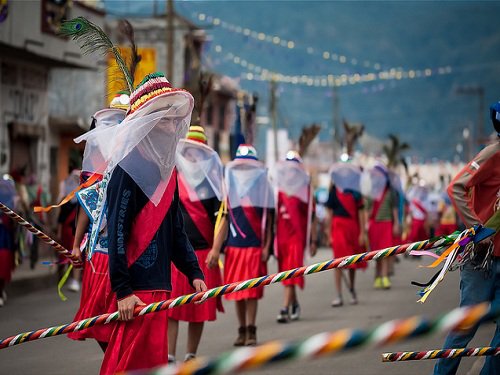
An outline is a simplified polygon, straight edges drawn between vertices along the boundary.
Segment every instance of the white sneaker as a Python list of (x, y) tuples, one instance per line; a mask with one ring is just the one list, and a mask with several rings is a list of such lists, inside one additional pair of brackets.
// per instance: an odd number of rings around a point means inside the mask
[(4, 299), (2, 298), (0, 298), (0, 308), (3, 307), (5, 303), (4, 304)]
[(0, 298), (2, 298), (4, 303), (7, 302), (7, 294), (5, 290), (4, 291), (3, 289), (2, 294)]
[(80, 284), (77, 280), (73, 279), (71, 279), (68, 284), (68, 290), (74, 292), (79, 292), (80, 290)]

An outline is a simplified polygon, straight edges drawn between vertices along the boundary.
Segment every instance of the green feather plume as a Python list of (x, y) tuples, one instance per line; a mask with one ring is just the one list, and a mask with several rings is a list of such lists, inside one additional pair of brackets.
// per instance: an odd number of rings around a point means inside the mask
[(114, 56), (118, 66), (123, 74), (128, 87), (131, 93), (133, 90), (133, 77), (132, 77), (125, 61), (117, 48), (101, 28), (83, 17), (77, 17), (63, 22), (60, 29), (60, 34), (69, 37), (78, 42), (84, 54), (90, 54), (95, 52), (99, 52), (103, 54), (112, 53)]

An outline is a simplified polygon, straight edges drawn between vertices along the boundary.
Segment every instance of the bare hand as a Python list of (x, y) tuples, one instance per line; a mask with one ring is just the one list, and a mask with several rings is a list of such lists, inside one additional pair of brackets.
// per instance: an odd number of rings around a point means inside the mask
[(196, 279), (194, 280), (193, 281), (193, 286), (196, 292), (205, 292), (207, 289), (207, 287), (204, 281), (200, 279)]
[(81, 263), (82, 259), (81, 256), (82, 254), (80, 248), (76, 246), (72, 250), (72, 255), (77, 258)]
[(218, 266), (219, 256), (219, 252), (213, 251), (215, 250), (211, 250), (207, 255), (206, 262), (205, 262), (208, 268), (210, 269), (215, 267)]
[(317, 251), (317, 245), (316, 241), (312, 241), (310, 245), (309, 251), (312, 258), (313, 257), (316, 255)]
[(395, 223), (394, 222), (392, 231), (393, 237), (397, 237), (395, 238), (401, 237), (402, 233), (401, 230), (401, 226), (397, 223)]
[(364, 248), (366, 245), (366, 237), (365, 233), (361, 232), (359, 236), (358, 243), (361, 248)]
[(261, 261), (263, 262), (267, 262), (268, 259), (270, 255), (269, 252), (269, 247), (268, 249), (267, 247), (262, 249), (261, 257)]
[(125, 321), (129, 321), (133, 319), (133, 315), (134, 309), (136, 305), (141, 306), (146, 306), (135, 294), (130, 296), (118, 301), (119, 320)]

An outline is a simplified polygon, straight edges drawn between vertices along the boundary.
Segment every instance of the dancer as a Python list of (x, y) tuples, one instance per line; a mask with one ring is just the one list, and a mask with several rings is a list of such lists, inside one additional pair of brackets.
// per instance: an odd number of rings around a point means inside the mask
[[(94, 241), (90, 241), (92, 223), (96, 218), (93, 213), (99, 197), (100, 185), (96, 183), (102, 180), (102, 174), (106, 168), (106, 164), (98, 149), (87, 143), (84, 153), (80, 183), (90, 183), (94, 186), (79, 191), (76, 195), (81, 207), (78, 214), (73, 246), (73, 254), (83, 259), (82, 289), (79, 308), (73, 321), (77, 321), (108, 312), (112, 308), (113, 300), (108, 269), (108, 242), (106, 225), (102, 225)], [(110, 108), (101, 110), (94, 114), (90, 132), (76, 139), (77, 144), (92, 133), (107, 132), (110, 127), (118, 125), (125, 117), (126, 111), (122, 109), (125, 104), (128, 108), (128, 95), (121, 94), (110, 103)], [(87, 338), (92, 338), (96, 340), (104, 352), (107, 347), (114, 325), (106, 324), (67, 334), (72, 340), (83, 340)]]
[[(272, 191), (268, 180), (267, 171), (263, 164), (257, 158), (257, 152), (252, 145), (241, 144), (236, 151), (236, 159), (226, 165), (225, 179), (228, 195), (228, 205), (230, 225), (230, 231), (225, 252), (224, 283), (231, 283), (266, 275), (267, 271), (266, 263), (268, 259), (272, 237), (272, 209), (274, 205)], [(256, 324), (258, 302), (263, 296), (263, 287), (236, 292), (226, 295), (226, 299), (235, 301), (239, 326), (238, 333), (234, 346), (257, 345)]]
[[(203, 127), (191, 125), (186, 140), (180, 140), (177, 152), (177, 159), (179, 194), (179, 206), (184, 220), (186, 233), (198, 259), (201, 268), (205, 276), (205, 281), (209, 289), (222, 285), (222, 279), (219, 267), (219, 257), (223, 243), (227, 237), (228, 229), (228, 223), (225, 210), (221, 205), (223, 198), (223, 168), (222, 163), (217, 153), (207, 145), (207, 139)], [(174, 364), (176, 352), (179, 321), (188, 322), (188, 335), (185, 361), (195, 358), (202, 335), (205, 321), (216, 321), (216, 311), (223, 311), (221, 298), (212, 298), (201, 304), (188, 304), (169, 310), (168, 337), (168, 362)], [(171, 268), (172, 276), (172, 298), (182, 295), (193, 293), (193, 289), (188, 280), (173, 264)]]
[[(467, 227), (485, 223), (495, 212), (500, 211), (500, 101), (490, 106), (490, 114), (492, 122), (498, 138), (477, 154), (456, 176), (448, 188), (448, 193), (458, 213)], [(498, 310), (500, 306), (500, 234), (498, 231), (493, 240), (489, 239), (478, 244), (477, 256), (462, 267), (460, 275), (460, 306), (473, 305), (484, 302), (490, 302), (492, 310)], [(465, 332), (450, 333), (445, 340), (444, 348), (465, 348), (476, 333), (477, 326)], [(461, 358), (454, 359), (440, 359), (435, 366), (434, 374), (445, 375), (456, 374)], [(480, 375), (489, 375), (500, 374), (500, 357), (487, 356)], [(500, 320), (497, 319), (495, 332), (490, 347), (500, 347)], [(487, 268), (482, 268), (480, 264), (490, 264)], [(484, 262), (485, 258), (490, 258), (488, 262)]]
[[(346, 256), (351, 256), (365, 251), (366, 243), (366, 213), (364, 209), (364, 202), (360, 192), (360, 183), (361, 169), (350, 162), (340, 162), (333, 165), (330, 172), (332, 180), (328, 200), (326, 204), (331, 222), (330, 227), (330, 236), (334, 259)], [(355, 289), (355, 273), (357, 268), (366, 268), (368, 265), (364, 262), (349, 267), (348, 272), (349, 278), (346, 282), (351, 296), (350, 303), (354, 305), (358, 303), (357, 295)], [(334, 274), (337, 295), (330, 305), (333, 307), (339, 307), (343, 305), (342, 287), (343, 269), (335, 269)]]
[[(369, 206), (368, 237), (371, 250), (377, 250), (393, 246), (398, 243), (401, 236), (400, 205), (401, 197), (400, 184), (397, 176), (387, 169), (385, 165), (378, 163), (376, 166), (365, 173), (370, 181), (370, 190), (366, 195), (371, 198), (368, 202)], [(391, 285), (389, 277), (390, 267), (390, 260), (386, 258), (381, 260), (377, 261), (374, 288), (379, 289), (390, 289)]]
[[(0, 307), (3, 307), (7, 301), (6, 286), (11, 280), (15, 264), (15, 248), (14, 239), (15, 229), (13, 220), (3, 213), (0, 213)], [(0, 202), (1, 202), (14, 210), (17, 193), (16, 195), (16, 190), (14, 181), (12, 177), (6, 174), (0, 178)]]
[[(313, 206), (311, 195), (310, 177), (304, 167), (302, 159), (296, 151), (288, 151), (285, 161), (278, 162), (273, 172), (273, 183), (277, 192), (277, 209), (276, 242), (275, 254), (278, 261), (278, 268), (280, 272), (294, 268), (302, 267), (304, 263), (304, 251), (309, 250), (312, 257), (316, 252), (316, 242), (315, 238), (310, 241), (311, 219)], [(277, 317), (277, 322), (284, 323), (299, 319), (301, 311), (296, 291), (296, 287), (304, 288), (304, 276), (283, 281), (285, 289), (283, 306)]]

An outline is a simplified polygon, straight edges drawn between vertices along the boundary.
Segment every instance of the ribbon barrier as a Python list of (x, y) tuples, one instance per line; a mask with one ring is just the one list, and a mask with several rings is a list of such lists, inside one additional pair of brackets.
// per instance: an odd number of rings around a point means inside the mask
[(292, 343), (279, 341), (274, 341), (255, 347), (246, 347), (222, 354), (214, 359), (199, 358), (184, 363), (178, 366), (164, 366), (154, 369), (130, 372), (135, 375), (189, 375), (228, 374), (258, 368), (270, 364), (287, 360), (315, 359), (340, 352), (369, 345), (378, 346), (386, 345), (412, 338), (434, 333), (466, 330), (484, 322), (492, 320), (500, 315), (500, 310), (491, 311), (488, 303), (481, 304), (455, 309), (435, 319), (429, 319), (419, 316), (403, 319), (389, 321), (367, 330), (353, 329), (344, 329), (333, 332), (320, 333), (301, 341)]
[(398, 352), (382, 353), (382, 361), (387, 362), (406, 361), (415, 360), (438, 359), (443, 358), (447, 359), (452, 358), (482, 356), (500, 356), (500, 347), (480, 347), (476, 348), (465, 348), (443, 349), (415, 352)]
[[(248, 280), (225, 285), (210, 289), (204, 292), (195, 293), (153, 303), (143, 307), (135, 307), (134, 317), (161, 311), (183, 305), (188, 303), (201, 302), (209, 298), (214, 298), (225, 294), (258, 287), (280, 282), (284, 280), (338, 268), (343, 268), (364, 261), (381, 259), (414, 250), (425, 250), (452, 245), (459, 235), (455, 233), (448, 236), (444, 236), (422, 241), (391, 247), (377, 251), (373, 251), (331, 260)], [(0, 340), (0, 349), (6, 348), (26, 342), (82, 330), (93, 326), (107, 324), (117, 320), (119, 316), (118, 312), (104, 314), (67, 324), (22, 333)]]
[(16, 213), (2, 203), (0, 201), (0, 210), (19, 224), (31, 232), (40, 239), (46, 243), (51, 246), (61, 255), (69, 259), (74, 264), (75, 268), (80, 268), (82, 265), (81, 261), (68, 250), (61, 245), (50, 237), (36, 228)]

